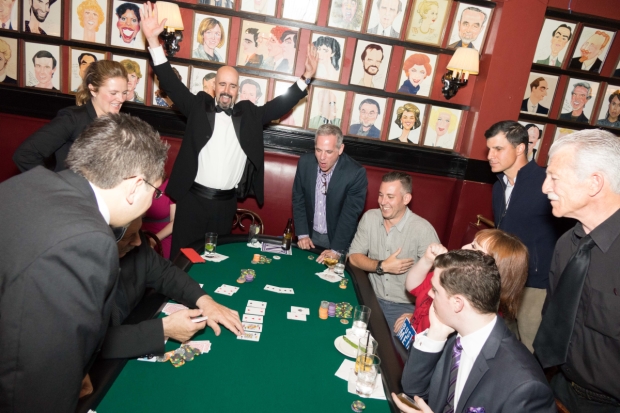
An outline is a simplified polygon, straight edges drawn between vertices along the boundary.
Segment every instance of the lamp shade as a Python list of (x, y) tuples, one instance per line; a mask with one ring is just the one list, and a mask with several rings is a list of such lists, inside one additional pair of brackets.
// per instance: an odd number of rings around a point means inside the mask
[(157, 5), (159, 20), (160, 24), (165, 17), (167, 20), (165, 26), (167, 28), (177, 30), (184, 30), (184, 27), (179, 7), (177, 4), (168, 2), (159, 1), (155, 4)]
[(466, 48), (460, 47), (455, 50), (455, 52), (446, 68), (446, 69), (458, 72), (466, 72), (473, 75), (477, 75), (479, 72), (479, 56), (478, 51), (472, 48)]

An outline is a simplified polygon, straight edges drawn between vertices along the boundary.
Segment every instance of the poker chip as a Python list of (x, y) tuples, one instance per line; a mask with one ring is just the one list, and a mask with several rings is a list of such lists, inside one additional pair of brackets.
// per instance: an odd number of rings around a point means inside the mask
[(361, 413), (366, 407), (364, 403), (362, 401), (358, 400), (357, 400), (353, 402), (351, 406), (352, 410), (357, 413)]
[(281, 257), (276, 255), (272, 257), (274, 258), (272, 259), (279, 260), (281, 259)]
[(246, 282), (245, 279), (245, 275), (244, 277), (243, 275), (239, 277), (236, 281), (241, 284)]
[(342, 324), (349, 324), (349, 320), (345, 319), (346, 318), (341, 318), (340, 321)]
[(346, 302), (343, 302), (336, 305), (335, 313), (336, 317), (341, 318), (351, 318), (351, 316), (353, 308), (351, 304)]
[(185, 364), (185, 361), (181, 355), (182, 354), (175, 353), (175, 354), (171, 356), (170, 360), (173, 366), (177, 368)]
[(310, 260), (314, 260), (315, 259), (313, 255), (309, 255), (308, 258)]

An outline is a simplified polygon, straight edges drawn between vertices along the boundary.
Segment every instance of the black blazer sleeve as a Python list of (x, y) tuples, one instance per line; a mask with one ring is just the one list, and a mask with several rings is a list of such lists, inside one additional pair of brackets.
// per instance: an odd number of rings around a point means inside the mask
[(366, 196), (368, 183), (365, 168), (360, 166), (355, 172), (344, 194), (344, 203), (342, 206), (336, 228), (333, 232), (334, 235), (330, 242), (331, 249), (336, 250), (343, 250), (349, 247), (356, 232), (358, 219), (364, 207)]
[(200, 104), (203, 99), (213, 102), (213, 98), (209, 95), (202, 91), (195, 95), (180, 81), (173, 71), (169, 61), (153, 67), (155, 73), (159, 81), (159, 86), (167, 93), (174, 103), (177, 109), (184, 115), (189, 118), (191, 112), (195, 105)]
[(416, 395), (428, 401), (428, 399), (431, 382), (432, 377), (438, 362), (446, 350), (436, 353), (430, 353), (421, 351), (412, 346), (408, 359), (403, 370), (403, 374), (401, 382), (404, 392), (412, 397)]
[(306, 210), (306, 206), (311, 201), (307, 199), (304, 189), (304, 177), (308, 172), (308, 162), (305, 162), (306, 156), (302, 155), (299, 160), (294, 180), (292, 195), (293, 215), (295, 227), (295, 232), (297, 236), (302, 235), (306, 235), (311, 236), (311, 229), (308, 225), (309, 219), (308, 215), (313, 213), (313, 209), (309, 211)]

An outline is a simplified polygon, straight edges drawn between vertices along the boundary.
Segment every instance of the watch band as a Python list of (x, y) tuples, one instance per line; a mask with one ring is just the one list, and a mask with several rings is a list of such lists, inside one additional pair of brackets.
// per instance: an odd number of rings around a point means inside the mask
[(379, 275), (383, 275), (384, 274), (384, 270), (382, 268), (382, 264), (383, 260), (380, 260), (377, 265), (375, 272)]
[(312, 81), (312, 78), (306, 78), (304, 74), (303, 75), (302, 73), (301, 78), (307, 85), (310, 85)]

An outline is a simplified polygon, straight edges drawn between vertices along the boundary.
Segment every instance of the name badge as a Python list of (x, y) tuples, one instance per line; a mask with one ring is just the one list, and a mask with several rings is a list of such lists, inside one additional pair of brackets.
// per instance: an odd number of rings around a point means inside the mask
[(405, 348), (406, 348), (408, 351), (414, 338), (417, 333), (410, 323), (409, 319), (405, 319), (403, 324), (397, 335), (399, 339)]

